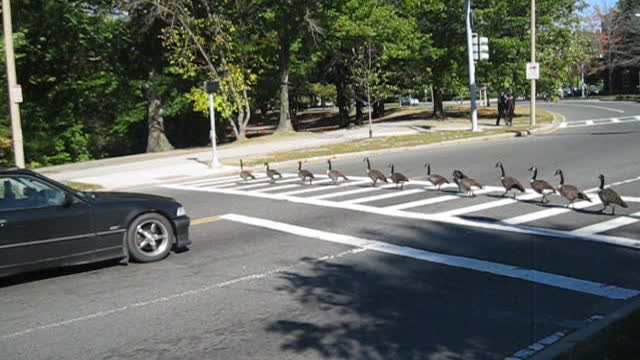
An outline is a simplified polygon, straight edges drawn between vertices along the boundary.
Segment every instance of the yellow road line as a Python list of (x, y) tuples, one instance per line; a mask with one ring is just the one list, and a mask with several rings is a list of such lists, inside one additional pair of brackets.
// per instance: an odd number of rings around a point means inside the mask
[(221, 220), (219, 217), (215, 216), (210, 216), (212, 217), (208, 217), (197, 219), (191, 220), (190, 225), (194, 226), (217, 221)]

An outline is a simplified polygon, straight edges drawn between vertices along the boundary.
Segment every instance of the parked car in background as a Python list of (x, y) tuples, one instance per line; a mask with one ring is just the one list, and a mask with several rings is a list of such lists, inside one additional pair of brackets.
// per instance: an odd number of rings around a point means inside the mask
[(403, 97), (401, 103), (401, 105), (406, 105), (410, 106), (413, 105), (417, 105), (419, 104), (419, 100), (417, 98), (409, 97)]
[(113, 259), (134, 260), (138, 262), (150, 262), (164, 259), (171, 250), (186, 250), (190, 244), (189, 229), (190, 220), (181, 204), (173, 199), (154, 195), (117, 192), (84, 192), (73, 189), (30, 170), (16, 169), (0, 169), (0, 277), (22, 272), (46, 268), (95, 262)]

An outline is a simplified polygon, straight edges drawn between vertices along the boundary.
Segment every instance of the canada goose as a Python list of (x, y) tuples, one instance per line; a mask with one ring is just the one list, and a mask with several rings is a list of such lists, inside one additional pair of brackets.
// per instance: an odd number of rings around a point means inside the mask
[(264, 165), (266, 168), (266, 175), (270, 178), (272, 183), (274, 183), (276, 180), (276, 176), (278, 179), (282, 179), (282, 175), (276, 170), (271, 169), (270, 170), (269, 165), (266, 161), (264, 164)]
[(243, 166), (243, 162), (241, 158), (240, 160), (240, 165), (241, 169), (240, 176), (244, 181), (248, 181), (248, 179), (255, 179), (255, 177), (250, 170), (244, 170)]
[(601, 211), (604, 212), (609, 205), (612, 209), (612, 215), (615, 215), (615, 204), (623, 208), (628, 208), (628, 206), (617, 193), (613, 190), (609, 188), (604, 189), (605, 179), (604, 175), (600, 174), (599, 177), (600, 181), (600, 185), (598, 195), (601, 200), (604, 207)]
[(474, 197), (476, 196), (473, 190), (476, 189), (481, 189), (484, 187), (480, 183), (475, 180), (468, 177), (459, 170), (453, 170), (453, 177), (454, 181), (458, 186), (460, 191), (464, 191), (465, 195), (468, 195)]
[(505, 190), (503, 197), (507, 195), (511, 191), (515, 192), (513, 198), (516, 199), (516, 195), (515, 190), (517, 190), (524, 194), (525, 189), (522, 185), (518, 180), (514, 178), (509, 176), (505, 176), (505, 173), (503, 165), (501, 161), (498, 161), (495, 167), (499, 167), (501, 172), (501, 177), (500, 175), (501, 182)]
[(343, 178), (344, 180), (348, 180), (348, 178), (341, 172), (336, 170), (332, 170), (332, 164), (330, 159), (327, 160), (328, 164), (328, 168), (327, 173), (328, 177), (332, 180), (334, 184), (336, 183), (338, 179)]
[(427, 180), (435, 186), (437, 186), (437, 190), (441, 190), (440, 189), (443, 184), (449, 184), (449, 181), (444, 177), (440, 175), (436, 174), (431, 174), (431, 172), (430, 163), (426, 163), (425, 166), (427, 169)]
[(580, 199), (581, 200), (585, 200), (591, 202), (591, 199), (575, 186), (571, 185), (564, 185), (564, 176), (562, 170), (558, 169), (555, 174), (560, 176), (560, 183), (557, 188), (557, 189), (561, 196), (562, 196), (570, 202), (565, 206), (568, 207), (573, 204), (576, 200)]
[(404, 183), (409, 181), (409, 179), (404, 175), (400, 173), (395, 172), (394, 169), (394, 165), (390, 164), (391, 171), (390, 176), (391, 181), (396, 184), (396, 189), (400, 184), (400, 189), (403, 189)]
[(366, 161), (367, 165), (367, 173), (373, 182), (372, 186), (376, 186), (378, 180), (382, 182), (388, 183), (388, 181), (385, 175), (380, 171), (375, 169), (371, 169), (371, 165), (368, 157), (362, 161)]
[(529, 168), (529, 171), (533, 171), (533, 175), (530, 181), (531, 186), (533, 190), (542, 195), (541, 203), (545, 204), (550, 201), (545, 197), (550, 194), (556, 193), (556, 191), (548, 182), (544, 180), (540, 180), (536, 179), (537, 175), (537, 167), (533, 166)]
[(302, 162), (300, 161), (298, 161), (299, 166), (298, 167), (298, 175), (301, 179), (303, 183), (307, 180), (305, 179), (309, 179), (309, 184), (311, 185), (314, 178), (314, 176), (310, 171), (303, 169), (302, 168)]

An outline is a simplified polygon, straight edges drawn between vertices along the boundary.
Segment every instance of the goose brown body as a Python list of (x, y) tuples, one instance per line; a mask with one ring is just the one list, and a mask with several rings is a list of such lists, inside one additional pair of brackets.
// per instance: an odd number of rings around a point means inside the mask
[(327, 173), (328, 177), (332, 180), (334, 184), (341, 178), (345, 179), (343, 180), (348, 180), (348, 179), (342, 172), (335, 170), (332, 169), (332, 164), (330, 159), (327, 160), (328, 164), (328, 168)]
[(555, 174), (560, 176), (560, 183), (557, 189), (560, 195), (570, 202), (565, 206), (569, 207), (577, 200), (583, 200), (591, 202), (590, 198), (574, 185), (564, 185), (564, 176), (562, 170), (558, 169)]
[(620, 196), (613, 190), (609, 188), (604, 188), (605, 180), (604, 175), (600, 174), (599, 177), (600, 181), (601, 181), (598, 193), (599, 198), (600, 198), (604, 208), (600, 211), (605, 211), (607, 207), (611, 206), (612, 210), (612, 215), (615, 215), (615, 206), (619, 206), (623, 208), (628, 208), (628, 206)]
[(443, 184), (449, 184), (449, 181), (444, 177), (440, 175), (436, 174), (431, 174), (431, 170), (430, 163), (426, 163), (425, 166), (427, 169), (427, 180), (435, 186), (436, 186), (439, 191), (441, 187)]
[(255, 177), (250, 170), (244, 170), (243, 166), (243, 162), (244, 161), (240, 160), (240, 165), (241, 169), (240, 176), (244, 181), (248, 181), (248, 179), (255, 179)]
[(524, 194), (525, 190), (523, 186), (518, 180), (513, 177), (505, 176), (504, 165), (500, 162), (496, 163), (496, 167), (500, 167), (501, 173), (501, 182), (506, 192), (502, 195), (505, 196), (511, 191), (514, 191), (514, 200), (516, 197), (515, 190), (517, 190)]
[(280, 179), (283, 177), (282, 176), (278, 171), (274, 169), (270, 169), (269, 165), (266, 161), (264, 164), (266, 168), (266, 175), (270, 178), (272, 182), (276, 182), (276, 178)]
[(537, 169), (534, 165), (528, 170), (534, 172), (532, 177), (530, 181), (531, 186), (534, 191), (542, 195), (541, 203), (547, 203), (550, 201), (545, 197), (550, 194), (556, 193), (556, 190), (546, 181), (537, 179)]
[(367, 162), (367, 173), (373, 182), (372, 186), (376, 186), (378, 180), (379, 181), (387, 183), (388, 183), (388, 181), (385, 175), (380, 171), (376, 169), (371, 169), (371, 165), (368, 157), (363, 160), (363, 161)]
[(394, 165), (392, 164), (389, 166), (391, 167), (391, 171), (390, 178), (392, 182), (396, 184), (396, 189), (398, 185), (400, 185), (400, 189), (403, 189), (404, 183), (409, 181), (409, 179), (404, 175), (400, 173), (394, 171)]
[(480, 183), (473, 179), (467, 176), (459, 170), (454, 170), (453, 173), (454, 181), (458, 186), (460, 191), (464, 190), (465, 194), (471, 196), (476, 197), (475, 193), (473, 192), (474, 188), (482, 189), (484, 187)]
[(314, 180), (314, 176), (310, 171), (303, 169), (302, 168), (302, 162), (300, 161), (298, 161), (299, 166), (298, 167), (298, 175), (301, 179), (303, 183), (304, 183), (308, 178), (310, 186), (312, 183), (313, 178)]

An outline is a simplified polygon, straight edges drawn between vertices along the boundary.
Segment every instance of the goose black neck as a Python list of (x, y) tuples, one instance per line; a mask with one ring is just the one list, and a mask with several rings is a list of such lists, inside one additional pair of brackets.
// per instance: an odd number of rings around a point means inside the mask
[(368, 158), (366, 159), (367, 165), (367, 169), (370, 170), (371, 170), (370, 160)]
[(391, 165), (391, 172), (393, 175), (394, 171), (394, 165)]
[(534, 167), (533, 170), (533, 175), (532, 179), (535, 180), (536, 180), (537, 174), (537, 168)]
[(329, 170), (332, 170), (332, 165), (330, 160), (328, 160), (328, 164)]
[(427, 164), (427, 175), (431, 175), (430, 164)]
[(600, 190), (603, 190), (604, 188), (605, 180), (603, 176), (601, 176), (600, 179)]
[(504, 167), (503, 167), (502, 163), (499, 163), (499, 166), (501, 170), (501, 176), (504, 177), (505, 175)]
[(560, 173), (559, 171), (560, 179), (560, 185), (564, 185), (564, 176), (562, 170)]
[(241, 170), (243, 170), (243, 162), (241, 159), (240, 162)]
[(299, 162), (298, 170), (301, 170), (301, 162)]
[(267, 172), (269, 169), (269, 165), (267, 162), (266, 166)]

